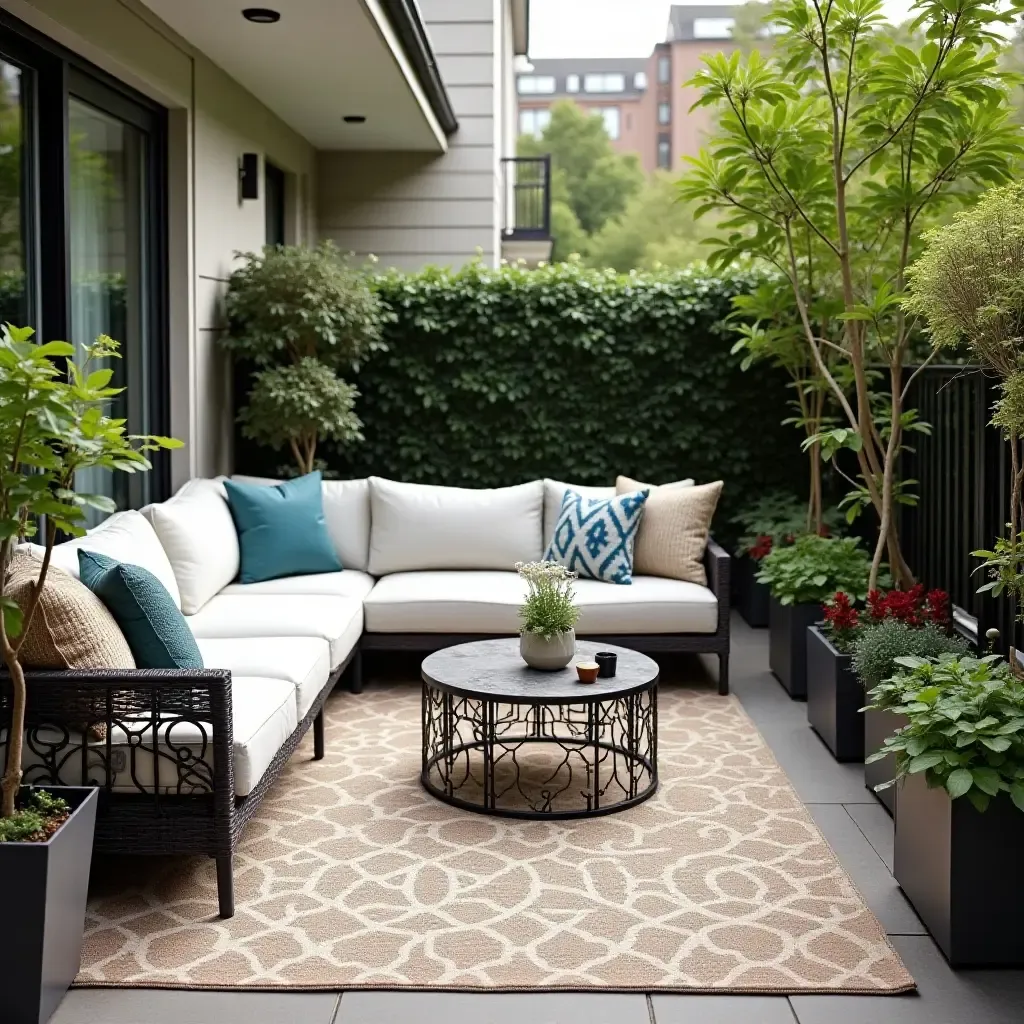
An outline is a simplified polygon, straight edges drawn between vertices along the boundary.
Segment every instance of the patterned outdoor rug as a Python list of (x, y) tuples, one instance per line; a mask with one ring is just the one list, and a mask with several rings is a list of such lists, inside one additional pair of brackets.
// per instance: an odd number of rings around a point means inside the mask
[(218, 921), (214, 861), (124, 859), (101, 865), (94, 882), (80, 985), (306, 989), (403, 988), (435, 989), (893, 993), (914, 988), (914, 983), (736, 699), (678, 686), (663, 686), (660, 695), (660, 790), (649, 802), (614, 815), (585, 821), (532, 823), (462, 812), (432, 799), (420, 786), (420, 693), (407, 684), (371, 688), (360, 696), (338, 692), (328, 704), (327, 757), (313, 763), (308, 740), (249, 827), (236, 858), (236, 917)]

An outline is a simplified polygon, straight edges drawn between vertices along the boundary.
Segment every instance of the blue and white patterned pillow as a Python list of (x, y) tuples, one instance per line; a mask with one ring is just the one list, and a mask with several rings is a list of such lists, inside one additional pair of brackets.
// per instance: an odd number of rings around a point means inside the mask
[(565, 493), (554, 532), (545, 556), (546, 560), (557, 562), (578, 573), (580, 577), (621, 584), (631, 584), (634, 541), (649, 491), (645, 489), (608, 498), (588, 498), (569, 488)]

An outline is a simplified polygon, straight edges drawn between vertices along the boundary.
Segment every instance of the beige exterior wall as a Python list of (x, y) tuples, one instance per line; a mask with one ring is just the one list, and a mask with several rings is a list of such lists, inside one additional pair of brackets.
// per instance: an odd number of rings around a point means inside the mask
[(701, 107), (691, 111), (691, 107), (700, 97), (700, 91), (693, 87), (685, 85), (703, 66), (703, 57), (710, 52), (722, 52), (730, 55), (735, 46), (728, 42), (716, 42), (712, 45), (702, 41), (680, 41), (671, 43), (672, 61), (672, 169), (677, 172), (684, 169), (683, 157), (698, 155), (713, 127), (715, 113), (711, 107)]
[(172, 433), (186, 442), (185, 449), (173, 454), (172, 471), (175, 486), (192, 476), (207, 476), (231, 470), (230, 384), (228, 362), (215, 343), (223, 327), (222, 298), (236, 250), (258, 249), (265, 241), (265, 207), (262, 199), (244, 202), (239, 199), (238, 160), (242, 152), (258, 152), (288, 173), (290, 234), (293, 241), (307, 241), (314, 236), (313, 204), (316, 164), (313, 148), (214, 64), (179, 37), (136, 0), (3, 0), (3, 6), (19, 18), (165, 106), (169, 112), (169, 258)]
[(507, 0), (418, 0), (441, 74), (460, 124), (445, 154), (337, 151), (317, 154), (317, 216), (320, 235), (361, 258), (374, 254), (383, 266), (414, 270), (429, 264), (460, 266), (478, 254), (492, 266), (500, 257), (501, 158), (510, 132), (506, 104), (502, 94), (503, 60), (511, 60), (511, 26), (506, 21)]

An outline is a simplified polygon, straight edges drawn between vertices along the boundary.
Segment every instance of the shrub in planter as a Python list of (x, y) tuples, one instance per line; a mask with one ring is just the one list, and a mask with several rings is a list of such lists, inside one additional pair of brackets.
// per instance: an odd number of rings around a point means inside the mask
[[(948, 655), (965, 657), (969, 649), (967, 643), (936, 622), (927, 622), (918, 629), (905, 619), (888, 618), (870, 624), (860, 630), (851, 645), (852, 667), (860, 686), (874, 694), (869, 706), (863, 709), (865, 750), (869, 755), (879, 751), (886, 739), (906, 723), (893, 708), (898, 704), (898, 690), (891, 690), (885, 681), (895, 676), (900, 669), (900, 658)], [(892, 814), (895, 809), (895, 791), (885, 784), (894, 778), (896, 769), (893, 754), (878, 758), (869, 758), (865, 764), (865, 784)]]
[(792, 545), (775, 549), (764, 558), (757, 579), (769, 586), (771, 592), (769, 661), (772, 671), (793, 697), (802, 698), (807, 695), (806, 651), (806, 630), (822, 618), (824, 601), (838, 590), (843, 591), (861, 602), (867, 598), (870, 558), (856, 538), (829, 538), (808, 534), (797, 538)]
[(809, 723), (839, 761), (858, 761), (863, 758), (864, 746), (863, 720), (859, 713), (863, 700), (863, 692), (852, 669), (849, 649), (859, 625), (859, 615), (848, 595), (839, 591), (824, 607), (824, 623), (807, 630), (807, 714)]
[(904, 672), (876, 688), (871, 695), (874, 704), (891, 707), (906, 718), (905, 726), (886, 740), (883, 753), (895, 755), (898, 782), (894, 864), (894, 875), (944, 953), (954, 965), (1004, 965), (1024, 963), (1024, 934), (1019, 925), (1024, 908), (1024, 882), (1019, 871), (1019, 853), (1024, 843), (1024, 687), (997, 654), (981, 658), (947, 656), (898, 659)]

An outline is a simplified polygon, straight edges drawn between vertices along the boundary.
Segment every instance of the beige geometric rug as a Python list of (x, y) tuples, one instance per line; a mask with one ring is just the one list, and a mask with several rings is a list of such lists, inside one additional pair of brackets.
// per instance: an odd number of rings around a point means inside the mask
[(311, 762), (311, 741), (304, 744), (250, 826), (236, 857), (236, 917), (219, 921), (213, 860), (126, 859), (100, 867), (90, 903), (80, 985), (208, 988), (550, 990), (894, 993), (914, 988), (914, 982), (829, 848), (738, 701), (683, 686), (663, 685), (659, 696), (661, 790), (642, 806), (595, 820), (537, 823), (487, 817), (454, 809), (433, 799), (420, 786), (420, 693), (414, 684), (393, 684), (354, 695), (338, 692), (328, 704), (327, 758)]

